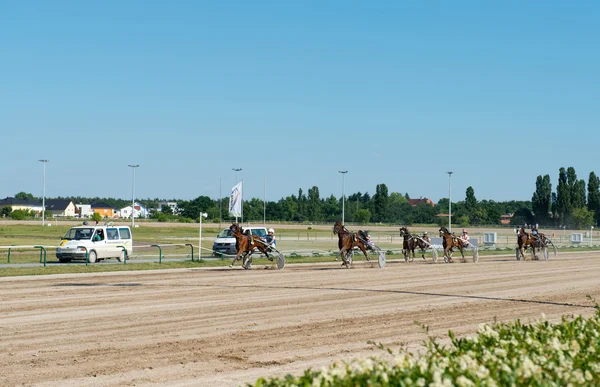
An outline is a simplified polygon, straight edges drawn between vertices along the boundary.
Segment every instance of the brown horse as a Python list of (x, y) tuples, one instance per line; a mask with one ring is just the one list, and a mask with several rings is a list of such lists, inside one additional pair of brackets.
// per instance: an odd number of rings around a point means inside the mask
[(230, 266), (232, 268), (235, 262), (242, 259), (242, 266), (245, 270), (250, 268), (251, 256), (254, 251), (258, 250), (268, 258), (272, 260), (268, 253), (270, 252), (269, 247), (263, 243), (258, 242), (254, 239), (260, 239), (260, 237), (252, 235), (246, 235), (239, 224), (234, 223), (230, 226), (230, 230), (236, 239), (236, 247), (237, 253)]
[(525, 251), (528, 246), (531, 247), (533, 257), (534, 261), (538, 259), (536, 255), (536, 241), (542, 247), (544, 247), (545, 236), (543, 234), (539, 235), (537, 241), (532, 234), (526, 233), (524, 227), (519, 227), (517, 234), (518, 237), (517, 241), (518, 247), (521, 257), (525, 258)]
[(346, 266), (346, 268), (352, 265), (352, 254), (354, 247), (359, 247), (368, 262), (370, 260), (367, 254), (366, 249), (369, 247), (363, 237), (347, 230), (340, 220), (334, 224), (333, 233), (338, 235), (338, 247), (341, 251), (339, 253), (343, 261), (342, 266)]
[[(411, 235), (406, 227), (401, 227), (399, 230), (401, 238), (403, 236), (403, 253), (405, 258), (405, 262), (408, 262), (409, 260), (413, 261), (415, 257), (415, 250), (417, 247), (417, 240), (415, 236)], [(410, 254), (412, 251), (412, 259), (410, 259)], [(424, 255), (423, 258), (424, 260)]]
[(458, 248), (461, 254), (463, 261), (465, 261), (463, 250), (463, 241), (459, 238), (450, 233), (446, 227), (440, 227), (439, 232), (440, 236), (443, 238), (444, 260), (451, 263), (453, 262), (451, 255), (454, 247)]

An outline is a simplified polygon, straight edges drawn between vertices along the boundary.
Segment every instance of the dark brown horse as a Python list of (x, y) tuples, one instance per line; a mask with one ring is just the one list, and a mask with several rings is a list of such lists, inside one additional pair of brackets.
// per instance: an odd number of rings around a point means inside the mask
[(230, 266), (232, 268), (235, 262), (242, 259), (242, 266), (245, 270), (250, 268), (249, 264), (252, 253), (257, 250), (264, 254), (267, 258), (271, 259), (268, 254), (270, 251), (269, 247), (263, 243), (258, 242), (254, 239), (260, 239), (260, 237), (252, 235), (246, 235), (239, 224), (234, 223), (230, 226), (230, 230), (236, 239), (236, 247), (237, 253)]
[(444, 257), (444, 261), (452, 263), (453, 261), (451, 256), (453, 252), (453, 248), (456, 247), (460, 251), (463, 261), (465, 261), (463, 250), (463, 240), (450, 233), (446, 227), (442, 227), (438, 230), (440, 235), (443, 239)]
[[(415, 250), (417, 247), (417, 240), (415, 236), (411, 235), (406, 227), (401, 227), (399, 230), (401, 238), (403, 236), (403, 253), (405, 258), (405, 262), (414, 260), (415, 256)], [(412, 259), (410, 259), (410, 254), (412, 251)]]
[(333, 233), (338, 235), (338, 247), (340, 251), (339, 253), (343, 261), (342, 266), (346, 266), (347, 268), (352, 265), (352, 256), (353, 250), (356, 246), (362, 251), (367, 261), (370, 261), (366, 251), (368, 246), (363, 237), (347, 230), (340, 220), (334, 224)]

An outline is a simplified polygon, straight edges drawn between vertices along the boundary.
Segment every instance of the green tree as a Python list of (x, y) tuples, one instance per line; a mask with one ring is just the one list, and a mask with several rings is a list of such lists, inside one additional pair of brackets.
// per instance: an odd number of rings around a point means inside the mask
[(3, 217), (9, 217), (12, 211), (12, 207), (8, 206), (4, 206), (6, 207), (2, 207), (0, 211), (0, 216)]
[(371, 212), (367, 209), (361, 209), (355, 212), (354, 216), (355, 218), (358, 223), (365, 224), (369, 222), (371, 217)]
[(578, 228), (589, 227), (593, 224), (594, 212), (587, 209), (588, 208), (582, 207), (584, 208), (577, 208), (573, 209), (572, 215), (571, 217), (574, 228)]
[(551, 187), (550, 176), (547, 174), (542, 177), (541, 175), (537, 177), (536, 182), (536, 190), (533, 195), (532, 199), (532, 203), (533, 211), (535, 214), (536, 221), (540, 222), (548, 220), (548, 214), (550, 213), (551, 209), (552, 188)]
[(465, 207), (466, 211), (470, 213), (472, 213), (477, 207), (477, 199), (476, 199), (473, 187), (469, 186), (466, 190)]
[(19, 209), (17, 210), (12, 211), (10, 215), (13, 220), (24, 220), (27, 214), (24, 210)]
[(321, 212), (321, 204), (319, 191), (318, 187), (314, 186), (308, 190), (307, 208), (307, 217), (309, 221), (318, 221), (322, 219)]
[(98, 222), (102, 220), (102, 215), (96, 212), (95, 211), (92, 215), (92, 220)]
[(464, 227), (469, 226), (470, 222), (470, 218), (469, 217), (465, 215), (462, 215), (457, 218), (457, 223), (462, 227)]
[(24, 200), (30, 199), (32, 200), (36, 198), (30, 193), (27, 193), (22, 191), (15, 195), (15, 199)]
[(594, 219), (596, 223), (599, 219), (600, 213), (600, 178), (592, 171), (589, 176), (588, 185), (588, 198), (587, 205), (587, 209), (594, 212)]
[(584, 180), (577, 180), (573, 188), (572, 197), (572, 201), (573, 209), (578, 208), (582, 208), (586, 207), (586, 202), (585, 191), (586, 189)]
[(378, 184), (376, 187), (376, 192), (372, 198), (373, 204), (373, 216), (374, 220), (378, 222), (382, 222), (386, 221), (386, 215), (389, 201), (387, 185), (383, 184)]
[(172, 208), (167, 205), (163, 205), (160, 210), (161, 213), (165, 215), (173, 215), (173, 213)]
[(566, 224), (572, 208), (571, 203), (571, 197), (569, 187), (567, 183), (567, 171), (563, 168), (559, 168), (559, 176), (557, 190), (557, 197), (556, 208), (562, 224)]

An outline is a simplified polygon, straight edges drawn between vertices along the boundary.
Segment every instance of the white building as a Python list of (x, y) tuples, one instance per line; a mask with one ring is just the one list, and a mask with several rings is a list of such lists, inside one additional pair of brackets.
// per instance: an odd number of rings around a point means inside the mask
[(92, 216), (93, 212), (92, 207), (91, 209), (91, 204), (76, 204), (79, 214), (81, 218), (88, 218)]
[[(148, 210), (140, 204), (136, 202), (134, 206), (133, 214), (135, 218), (147, 218), (148, 216)], [(121, 218), (131, 218), (132, 208), (132, 206), (126, 206), (128, 207), (120, 208), (119, 213)]]

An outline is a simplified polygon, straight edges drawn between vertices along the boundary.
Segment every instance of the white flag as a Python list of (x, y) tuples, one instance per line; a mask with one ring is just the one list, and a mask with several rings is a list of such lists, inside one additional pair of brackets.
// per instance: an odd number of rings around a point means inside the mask
[(230, 198), (229, 207), (229, 212), (231, 216), (238, 217), (242, 216), (242, 181), (233, 187)]

